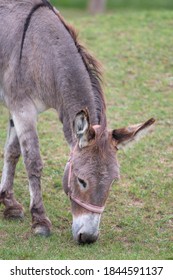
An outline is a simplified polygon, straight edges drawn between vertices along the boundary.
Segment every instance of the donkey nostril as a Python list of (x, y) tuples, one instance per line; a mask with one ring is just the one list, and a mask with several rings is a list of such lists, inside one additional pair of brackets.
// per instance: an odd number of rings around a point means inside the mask
[(78, 236), (78, 243), (81, 244), (89, 244), (95, 242), (97, 240), (98, 236), (88, 235), (84, 233), (80, 233)]

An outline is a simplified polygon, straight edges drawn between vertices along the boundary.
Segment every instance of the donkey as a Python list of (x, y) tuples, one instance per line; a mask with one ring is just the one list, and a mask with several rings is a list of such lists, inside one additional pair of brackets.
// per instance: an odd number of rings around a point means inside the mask
[(56, 9), (52, 7), (50, 3), (45, 0), (0, 0), (0, 101), (10, 112), (7, 141), (5, 146), (4, 163), (0, 188), (0, 202), (5, 205), (4, 218), (23, 218), (24, 214), (23, 207), (15, 198), (13, 190), (13, 183), (16, 165), (21, 154), (23, 158), (29, 182), (30, 200), (30, 209), (32, 217), (32, 230), (34, 234), (48, 236), (51, 232), (51, 223), (46, 214), (42, 198), (40, 178), (43, 166), (40, 154), (37, 130), (37, 115), (50, 108), (55, 109), (63, 126), (64, 135), (70, 147), (70, 158), (66, 165), (63, 180), (63, 187), (71, 202), (71, 209), (73, 218), (72, 229), (74, 240), (80, 244), (95, 242), (98, 238), (100, 220), (108, 195), (110, 187), (114, 180), (119, 178), (119, 166), (116, 157), (117, 151), (146, 133), (151, 131), (155, 119), (151, 119), (146, 122), (120, 129), (108, 130), (107, 126), (105, 101), (102, 88), (101, 75), (99, 64), (78, 41), (77, 36), (73, 28), (68, 25)]

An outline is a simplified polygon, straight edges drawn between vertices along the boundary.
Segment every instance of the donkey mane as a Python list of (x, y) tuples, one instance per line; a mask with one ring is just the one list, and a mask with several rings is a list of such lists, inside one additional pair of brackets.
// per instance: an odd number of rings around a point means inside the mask
[(66, 29), (71, 36), (80, 55), (88, 73), (90, 78), (91, 83), (93, 90), (97, 116), (98, 122), (101, 126), (103, 130), (105, 129), (106, 125), (106, 119), (105, 112), (106, 108), (104, 96), (102, 88), (102, 77), (101, 66), (99, 62), (91, 55), (85, 47), (81, 44), (80, 43), (78, 39), (78, 35), (75, 29), (68, 23), (65, 20), (55, 8), (46, 0), (40, 0), (43, 2), (35, 5), (31, 10), (29, 14), (26, 19), (24, 27), (21, 45), (20, 54), (20, 61), (22, 58), (22, 52), (24, 44), (25, 36), (31, 20), (31, 18), (35, 11), (39, 9), (41, 7), (47, 7), (55, 13)]
[(102, 127), (104, 131), (106, 124), (106, 119), (105, 114), (106, 106), (103, 92), (102, 87), (102, 76), (101, 65), (96, 58), (93, 57), (83, 45), (79, 42), (78, 38), (78, 34), (74, 28), (74, 27), (69, 24), (65, 20), (57, 10), (56, 12), (55, 12), (64, 26), (71, 36), (81, 57), (89, 75), (91, 82), (94, 94), (95, 102), (97, 111), (97, 115), (99, 120), (99, 123)]

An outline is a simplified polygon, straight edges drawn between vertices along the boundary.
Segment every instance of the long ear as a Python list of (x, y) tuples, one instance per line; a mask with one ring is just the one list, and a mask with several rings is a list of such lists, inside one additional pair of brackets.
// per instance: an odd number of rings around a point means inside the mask
[(149, 119), (147, 122), (140, 124), (134, 125), (124, 128), (112, 130), (112, 137), (113, 141), (118, 149), (122, 149), (135, 141), (137, 141), (144, 136), (153, 130), (153, 124), (155, 123), (155, 119), (151, 118), (153, 119)]
[(76, 116), (73, 123), (73, 129), (77, 139), (78, 139), (78, 143), (80, 148), (82, 148), (86, 147), (91, 139), (94, 138), (95, 134), (95, 132), (93, 128), (90, 125), (89, 113), (87, 109), (83, 109), (85, 110), (80, 111)]

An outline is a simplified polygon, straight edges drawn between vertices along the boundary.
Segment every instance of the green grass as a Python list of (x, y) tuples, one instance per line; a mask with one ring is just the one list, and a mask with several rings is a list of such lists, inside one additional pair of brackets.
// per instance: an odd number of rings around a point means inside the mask
[[(48, 111), (39, 117), (39, 131), (42, 157), (45, 165), (42, 181), (43, 196), (48, 215), (53, 222), (53, 235), (48, 239), (32, 236), (30, 229), (31, 219), (29, 211), (29, 195), (26, 174), (21, 160), (17, 168), (15, 183), (16, 198), (25, 206), (25, 218), (24, 222), (6, 221), (2, 218), (3, 206), (0, 206), (0, 259), (173, 259), (173, 144), (173, 61), (172, 42), (173, 12), (167, 11), (148, 12), (144, 11), (136, 12), (123, 11), (119, 13), (95, 17), (83, 16), (67, 11), (63, 11), (80, 32), (80, 37), (104, 65), (105, 89), (107, 104), (107, 112), (109, 127), (113, 128), (144, 121), (153, 116), (158, 120), (155, 131), (149, 136), (140, 141), (131, 149), (124, 152), (119, 152), (119, 161), (121, 165), (121, 180), (112, 187), (105, 212), (102, 218), (99, 241), (93, 245), (77, 246), (72, 239), (70, 204), (61, 187), (61, 181), (65, 163), (68, 157), (68, 148), (63, 136), (62, 127), (54, 111)], [(0, 106), (0, 170), (2, 170), (3, 162), (3, 148), (6, 136), (6, 125), (9, 113), (4, 108)]]
[[(110, 9), (134, 9), (138, 10), (145, 9), (156, 9), (154, 10), (161, 9), (173, 9), (173, 4), (172, 0), (126, 0), (107, 0), (107, 8)], [(68, 0), (51, 0), (50, 2), (54, 5), (58, 7), (71, 8), (85, 9), (86, 8), (88, 4), (88, 0), (72, 0), (74, 1)]]

